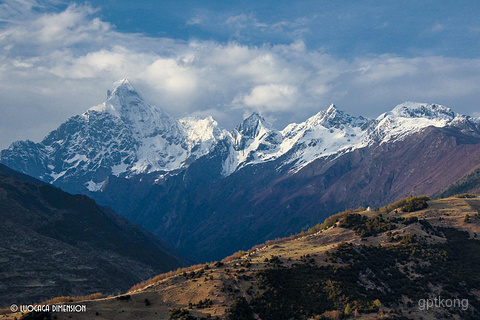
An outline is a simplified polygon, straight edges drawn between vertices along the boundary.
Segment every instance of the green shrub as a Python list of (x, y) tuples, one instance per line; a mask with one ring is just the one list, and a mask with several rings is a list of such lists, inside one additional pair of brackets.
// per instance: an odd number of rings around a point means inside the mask
[(474, 194), (468, 193), (464, 193), (460, 194), (457, 194), (452, 197), (459, 198), (474, 198), (478, 197)]
[(402, 199), (387, 206), (386, 211), (389, 212), (399, 209), (404, 212), (412, 212), (424, 209), (428, 207), (428, 205), (427, 201), (431, 200), (430, 198), (424, 195), (420, 195), (422, 196), (410, 196), (404, 199)]
[(196, 317), (192, 316), (189, 311), (185, 309), (175, 308), (170, 310), (170, 319), (175, 320), (196, 320)]
[(418, 218), (416, 217), (410, 217), (406, 219), (405, 219), (402, 223), (406, 225), (407, 225), (418, 222)]
[(366, 237), (379, 234), (386, 231), (395, 229), (395, 225), (388, 220), (384, 219), (382, 215), (380, 214), (372, 218), (356, 213), (350, 213), (341, 218), (339, 222), (339, 227), (351, 229), (359, 236)]
[(254, 313), (252, 309), (247, 301), (244, 297), (238, 297), (233, 303), (232, 305), (227, 311), (225, 319), (228, 320), (254, 320)]

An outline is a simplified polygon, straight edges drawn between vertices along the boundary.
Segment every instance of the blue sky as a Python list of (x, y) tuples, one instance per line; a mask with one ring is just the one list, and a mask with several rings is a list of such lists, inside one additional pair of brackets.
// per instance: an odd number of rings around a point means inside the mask
[(404, 56), (435, 55), (469, 58), (475, 58), (480, 48), (478, 37), (480, 30), (478, 1), (388, 1), (351, 1), (222, 1), (163, 1), (164, 5), (160, 6), (156, 1), (124, 1), (92, 1), (93, 5), (104, 8), (101, 15), (116, 26), (119, 31), (128, 32), (138, 32), (157, 37), (168, 37), (185, 40), (196, 39), (212, 40), (221, 42), (238, 41), (251, 45), (261, 45), (266, 42), (273, 44), (287, 44), (301, 38), (310, 50), (322, 50), (339, 57), (350, 59), (368, 54), (380, 54), (393, 53)]
[(148, 102), (160, 106), (175, 116), (197, 115), (203, 117), (211, 114), (223, 126), (230, 129), (252, 111), (260, 112), (280, 130), (289, 122), (300, 122), (332, 103), (352, 114), (374, 117), (405, 101), (429, 102), (443, 104), (462, 114), (480, 116), (478, 103), (480, 96), (480, 1), (474, 1), (214, 1), (115, 1), (7, 0), (0, 2), (0, 108), (0, 148), (6, 148), (13, 140), (24, 139), (39, 140), (66, 119), (104, 101), (106, 92), (115, 81), (127, 76)]

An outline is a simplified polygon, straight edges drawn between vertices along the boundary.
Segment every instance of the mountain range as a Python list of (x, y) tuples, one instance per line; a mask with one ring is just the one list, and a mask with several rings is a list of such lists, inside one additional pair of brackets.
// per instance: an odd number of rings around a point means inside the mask
[(246, 249), (265, 240), (290, 234), (309, 227), (336, 212), (354, 206), (380, 206), (411, 194), (432, 194), (440, 192), (480, 166), (480, 119), (457, 114), (447, 107), (435, 104), (405, 102), (374, 119), (352, 116), (332, 105), (303, 122), (290, 124), (280, 131), (276, 129), (259, 114), (252, 114), (230, 132), (220, 127), (213, 118), (173, 118), (159, 108), (146, 103), (127, 79), (116, 82), (114, 89), (108, 92), (106, 102), (69, 119), (40, 142), (18, 141), (0, 153), (1, 163), (70, 192), (89, 195), (101, 204), (109, 206), (129, 219), (142, 225), (186, 256), (201, 261), (215, 260), (240, 249)]

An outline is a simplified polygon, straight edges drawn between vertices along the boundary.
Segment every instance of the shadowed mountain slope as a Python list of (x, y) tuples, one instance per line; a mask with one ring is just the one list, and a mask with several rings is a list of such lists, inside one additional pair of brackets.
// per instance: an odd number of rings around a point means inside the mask
[(49, 185), (0, 165), (0, 244), (1, 256), (0, 277), (0, 305), (39, 302), (52, 297), (64, 295), (83, 295), (97, 292), (110, 293), (126, 289), (135, 283), (160, 272), (164, 272), (185, 265), (186, 261), (158, 239), (139, 226), (128, 221), (107, 207), (98, 206), (93, 200), (83, 195), (71, 195)]

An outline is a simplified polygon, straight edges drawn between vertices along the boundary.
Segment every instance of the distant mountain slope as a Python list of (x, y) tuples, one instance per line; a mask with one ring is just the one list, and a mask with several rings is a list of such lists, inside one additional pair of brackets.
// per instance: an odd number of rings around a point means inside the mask
[(480, 168), (474, 169), (474, 171), (463, 177), (449, 186), (444, 190), (436, 194), (437, 196), (448, 197), (454, 195), (462, 194), (467, 193), (473, 193), (477, 194), (480, 193)]
[[(294, 173), (278, 172), (278, 164), (282, 159), (253, 166), (247, 166), (223, 179), (202, 185), (185, 185), (199, 170), (194, 166), (187, 169), (184, 173), (156, 184), (145, 192), (135, 206), (124, 209), (123, 213), (129, 218), (143, 225), (149, 225), (152, 231), (184, 254), (199, 260), (210, 261), (232, 253), (240, 249), (247, 249), (256, 243), (288, 235), (309, 227), (332, 214), (350, 207), (367, 206), (376, 207), (412, 194), (432, 194), (457, 180), (472, 168), (480, 165), (480, 135), (465, 135), (455, 128), (439, 128), (431, 127), (411, 135), (406, 139), (393, 143), (373, 144), (334, 158), (318, 159)], [(100, 197), (118, 193), (119, 188), (128, 183), (112, 181), (96, 196)], [(143, 184), (132, 184), (132, 191)]]
[(51, 186), (0, 165), (0, 248), (1, 252), (0, 283), (0, 305), (40, 302), (51, 297), (66, 295), (83, 295), (97, 292), (108, 293), (124, 290), (140, 280), (145, 279), (157, 273), (174, 269), (186, 264), (185, 260), (175, 253), (159, 240), (140, 227), (128, 221), (108, 208), (96, 205), (94, 201), (83, 195), (71, 195)]
[[(336, 215), (306, 233), (256, 246), (247, 252), (240, 252), (219, 262), (196, 266), (181, 273), (161, 277), (120, 296), (104, 300), (81, 302), (87, 305), (87, 313), (74, 314), (76, 319), (183, 319), (245, 319), (249, 320), (308, 319), (478, 319), (480, 315), (480, 299), (477, 292), (480, 282), (480, 199), (465, 199), (449, 198), (427, 202), (429, 207), (410, 212), (414, 208), (401, 203), (391, 212), (382, 211), (350, 210)], [(68, 319), (69, 314), (58, 314), (58, 320)], [(408, 203), (420, 203), (422, 199), (411, 199)]]

